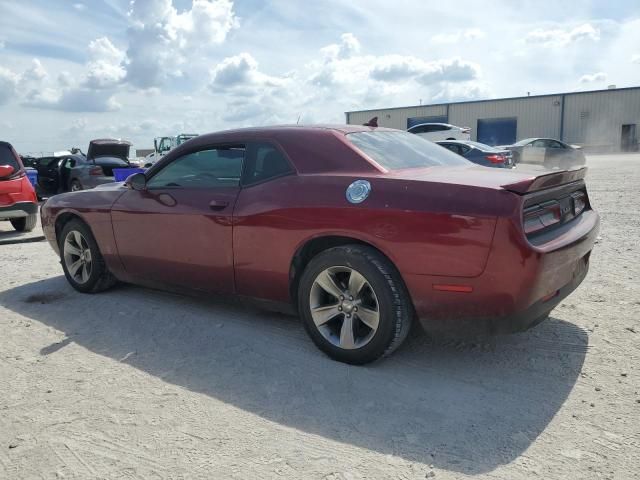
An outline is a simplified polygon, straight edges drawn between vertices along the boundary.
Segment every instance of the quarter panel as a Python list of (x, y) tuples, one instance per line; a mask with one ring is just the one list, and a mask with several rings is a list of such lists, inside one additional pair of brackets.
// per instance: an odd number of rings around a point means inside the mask
[(390, 258), (402, 274), (425, 274), (446, 276), (473, 277), (481, 274), (485, 266), (497, 218), (488, 206), (499, 200), (498, 192), (490, 190), (479, 192), (477, 188), (398, 180), (379, 177), (370, 178), (372, 193), (362, 205), (352, 205), (346, 201), (345, 192), (348, 185), (359, 177), (345, 176), (303, 175), (286, 177), (241, 190), (234, 214), (234, 260), (238, 293), (245, 295), (282, 301), (289, 301), (289, 270), (294, 253), (310, 239), (327, 235), (348, 236), (370, 243)]

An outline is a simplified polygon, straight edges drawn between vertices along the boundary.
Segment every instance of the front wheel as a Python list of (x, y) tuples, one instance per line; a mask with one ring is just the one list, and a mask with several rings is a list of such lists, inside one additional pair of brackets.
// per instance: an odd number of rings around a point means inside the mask
[(107, 268), (94, 237), (87, 225), (78, 220), (72, 220), (63, 227), (61, 234), (58, 238), (63, 269), (66, 278), (73, 288), (84, 293), (95, 293), (108, 289), (116, 283), (116, 279), (112, 275)]
[(11, 223), (15, 230), (21, 232), (27, 232), (32, 231), (35, 227), (37, 223), (37, 214), (31, 214), (26, 217), (18, 218), (10, 220)]
[(347, 245), (326, 250), (315, 257), (306, 268), (301, 278), (298, 303), (305, 328), (317, 347), (333, 359), (350, 364), (365, 364), (392, 353), (404, 340), (408, 334), (413, 316), (413, 307), (403, 282), (395, 268), (386, 258), (373, 248), (357, 245)]

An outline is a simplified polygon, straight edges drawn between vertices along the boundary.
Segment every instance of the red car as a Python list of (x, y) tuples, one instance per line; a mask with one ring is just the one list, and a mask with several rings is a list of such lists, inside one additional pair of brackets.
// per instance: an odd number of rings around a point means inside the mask
[(584, 181), (585, 170), (535, 174), (479, 167), (427, 140), (403, 131), (361, 126), (313, 127), (292, 126), (236, 130), (199, 136), (174, 149), (146, 173), (132, 175), (126, 181), (50, 198), (42, 208), (42, 223), (46, 237), (62, 258), (64, 273), (73, 287), (82, 292), (99, 292), (120, 281), (162, 288), (233, 294), (295, 308), (316, 345), (336, 360), (363, 365), (395, 350), (406, 337), (415, 318), (427, 329), (477, 333), (521, 331), (538, 323), (584, 279), (599, 226), (599, 215), (591, 209)]
[(35, 228), (37, 221), (37, 213), (38, 207), (36, 193), (25, 172), (24, 167), (19, 156), (9, 143), (0, 141), (0, 221), (9, 220), (14, 228), (18, 231), (30, 231)]

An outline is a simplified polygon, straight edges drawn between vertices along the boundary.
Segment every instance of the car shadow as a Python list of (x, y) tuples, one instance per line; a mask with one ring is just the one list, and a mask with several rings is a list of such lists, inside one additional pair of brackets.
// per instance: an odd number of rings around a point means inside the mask
[(543, 431), (564, 403), (581, 370), (588, 347), (588, 335), (583, 329), (554, 317), (528, 333), (490, 339), (481, 343), (432, 341), (420, 334), (412, 334), (406, 345), (389, 358), (368, 366), (356, 367), (331, 361), (315, 348), (296, 319), (233, 303), (190, 298), (131, 286), (121, 286), (103, 294), (88, 296), (73, 291), (62, 276), (20, 286), (0, 293), (0, 303), (14, 312), (65, 333), (65, 338), (41, 348), (40, 355), (58, 355), (72, 342), (186, 389), (208, 395), (274, 422), (338, 441), (447, 470), (467, 474), (486, 473), (519, 457)]

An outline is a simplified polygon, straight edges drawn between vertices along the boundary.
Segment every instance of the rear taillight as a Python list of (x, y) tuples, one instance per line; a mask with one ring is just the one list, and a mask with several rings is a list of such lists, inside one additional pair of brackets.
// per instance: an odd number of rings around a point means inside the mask
[(562, 216), (561, 208), (559, 203), (555, 201), (551, 201), (526, 209), (524, 212), (523, 217), (524, 229), (526, 234), (532, 234), (544, 229), (555, 224), (560, 223)]
[(96, 176), (103, 176), (104, 174), (102, 167), (98, 166), (93, 166), (95, 167), (91, 167), (89, 171), (89, 175)]
[(505, 162), (505, 158), (503, 155), (494, 154), (485, 156), (485, 159), (494, 164), (500, 164)]
[(586, 207), (586, 196), (584, 192), (576, 192), (571, 195), (573, 199), (573, 212), (575, 216), (579, 215), (583, 212)]

